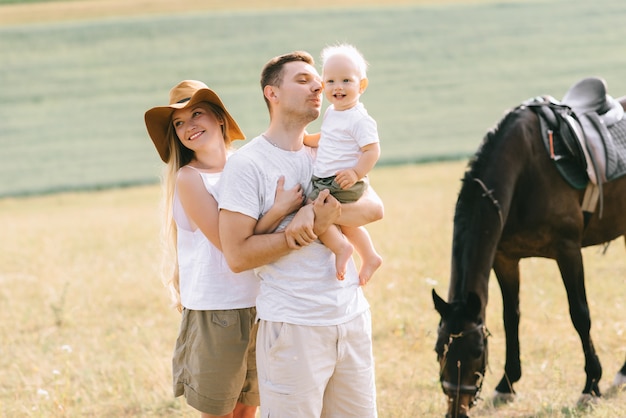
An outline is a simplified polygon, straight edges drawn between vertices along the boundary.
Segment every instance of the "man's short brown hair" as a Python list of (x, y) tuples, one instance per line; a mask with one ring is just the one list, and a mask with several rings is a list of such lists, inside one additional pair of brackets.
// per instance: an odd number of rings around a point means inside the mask
[[(283, 72), (283, 68), (286, 63), (297, 61), (304, 62), (313, 66), (315, 65), (313, 57), (307, 51), (295, 51), (293, 52), (274, 57), (266, 63), (262, 70), (260, 82), (262, 90), (264, 90), (265, 86), (275, 86), (279, 87), (282, 83)], [(269, 100), (264, 96), (265, 101), (269, 109)]]

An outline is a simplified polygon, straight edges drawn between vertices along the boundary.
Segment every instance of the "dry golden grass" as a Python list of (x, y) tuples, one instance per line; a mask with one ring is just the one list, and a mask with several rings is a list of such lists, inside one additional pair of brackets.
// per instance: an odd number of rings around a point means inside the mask
[[(0, 250), (0, 305), (3, 309), (0, 324), (0, 417), (197, 417), (180, 399), (173, 399), (170, 386), (170, 358), (180, 315), (169, 307), (166, 293), (159, 280), (159, 186), (147, 187), (0, 200), (0, 225), (4, 225)], [(429, 295), (433, 287), (444, 296), (447, 291), (453, 209), (464, 166), (463, 161), (440, 164), (378, 168), (372, 175), (372, 182), (386, 204), (385, 219), (368, 227), (385, 262), (366, 289), (373, 313), (379, 413), (382, 418), (441, 417), (446, 404), (439, 388), (433, 347), (438, 318)], [(523, 262), (521, 337), (524, 375), (517, 387), (520, 395), (517, 402), (497, 408), (490, 404), (490, 394), (501, 374), (504, 349), (500, 297), (495, 279), (491, 280), (487, 323), (493, 336), (490, 340), (490, 364), (482, 400), (474, 411), (473, 417), (626, 417), (626, 392), (607, 390), (624, 357), (626, 324), (624, 320), (624, 247), (621, 241), (612, 244), (603, 257), (597, 247), (586, 250), (587, 284), (593, 321), (592, 332), (605, 372), (601, 385), (607, 396), (588, 410), (575, 407), (584, 379), (580, 342), (570, 322), (563, 287), (553, 262), (535, 259)]]
[[(170, 358), (180, 316), (168, 306), (167, 296), (158, 277), (159, 255), (159, 187), (150, 186), (89, 193), (63, 194), (15, 199), (0, 199), (0, 307), (0, 417), (197, 417), (196, 413), (171, 395)], [(453, 210), (464, 162), (376, 169), (371, 180), (386, 204), (386, 219), (368, 227), (385, 262), (366, 291), (373, 313), (379, 411), (381, 418), (441, 417), (446, 404), (439, 388), (433, 347), (438, 319), (429, 296), (433, 286), (442, 296), (447, 293)], [(606, 397), (589, 408), (577, 409), (576, 402), (584, 380), (580, 342), (570, 322), (564, 290), (553, 261), (533, 259), (523, 261), (521, 343), (524, 376), (517, 386), (520, 398), (513, 404), (496, 407), (490, 403), (490, 393), (502, 374), (504, 351), (499, 290), (492, 278), (487, 322), (493, 336), (490, 340), (490, 367), (485, 381), (483, 398), (472, 415), (478, 417), (626, 417), (626, 393), (608, 387), (624, 358), (626, 333), (624, 275), (626, 268), (623, 242), (612, 243), (605, 256), (596, 248), (585, 249), (587, 284), (593, 323), (592, 334), (605, 371), (601, 385)], [(381, 0), (259, 1), (185, 0), (184, 5), (170, 0), (88, 0), (0, 6), (0, 26), (29, 23), (201, 10), (332, 7), (367, 7), (381, 5)], [(442, 4), (441, 0), (391, 0), (383, 5)], [(442, 0), (450, 3), (478, 2), (471, 0)]]

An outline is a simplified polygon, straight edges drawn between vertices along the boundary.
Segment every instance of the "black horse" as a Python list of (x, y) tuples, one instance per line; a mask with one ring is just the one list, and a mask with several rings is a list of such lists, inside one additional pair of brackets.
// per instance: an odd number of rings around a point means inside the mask
[[(504, 323), (506, 338), (506, 358), (504, 374), (496, 388), (496, 393), (513, 399), (515, 392), (513, 386), (521, 377), (519, 338), (519, 296), (520, 278), (519, 263), (521, 258), (538, 257), (553, 259), (557, 262), (567, 294), (571, 319), (583, 345), (586, 378), (582, 392), (585, 397), (600, 397), (599, 381), (602, 374), (602, 368), (590, 336), (591, 321), (586, 295), (581, 247), (606, 243), (626, 234), (626, 176), (619, 176), (604, 183), (588, 181), (591, 176), (604, 177), (604, 172), (585, 170), (585, 158), (577, 155), (576, 144), (567, 141), (583, 130), (579, 124), (583, 112), (609, 116), (610, 122), (626, 133), (626, 117), (620, 120), (626, 101), (626, 97), (616, 100), (606, 95), (604, 82), (599, 79), (586, 79), (572, 88), (561, 103), (548, 96), (528, 101), (507, 113), (494, 129), (488, 132), (465, 173), (455, 209), (450, 282), (447, 302), (432, 291), (435, 307), (441, 317), (436, 345), (442, 388), (448, 399), (447, 417), (466, 417), (476, 401), (487, 365), (487, 343), (489, 334), (486, 327), (485, 314), (488, 298), (488, 282), (491, 269), (495, 272), (502, 294)], [(568, 163), (572, 167), (583, 164), (582, 174), (570, 174), (578, 179), (568, 180), (565, 176)], [(626, 383), (626, 362), (615, 378), (615, 384)], [(601, 188), (590, 188), (590, 195), (585, 194), (586, 185), (599, 183)], [(588, 137), (603, 135), (586, 131)]]

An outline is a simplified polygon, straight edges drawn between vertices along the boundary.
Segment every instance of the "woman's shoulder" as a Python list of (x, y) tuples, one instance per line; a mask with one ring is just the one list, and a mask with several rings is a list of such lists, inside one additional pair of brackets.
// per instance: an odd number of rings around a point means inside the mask
[(207, 190), (211, 186), (215, 185), (219, 180), (222, 174), (222, 171), (216, 172), (213, 171), (209, 172), (203, 171), (195, 167), (187, 165), (180, 168), (177, 173), (176, 184), (177, 188), (182, 189), (192, 188), (203, 184)]

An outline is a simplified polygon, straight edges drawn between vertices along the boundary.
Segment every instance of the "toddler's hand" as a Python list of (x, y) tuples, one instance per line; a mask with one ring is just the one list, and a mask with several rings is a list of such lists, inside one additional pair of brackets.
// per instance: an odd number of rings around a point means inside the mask
[(349, 169), (345, 170), (341, 170), (336, 173), (335, 182), (343, 189), (347, 189), (353, 186), (359, 179), (358, 175), (354, 169)]

